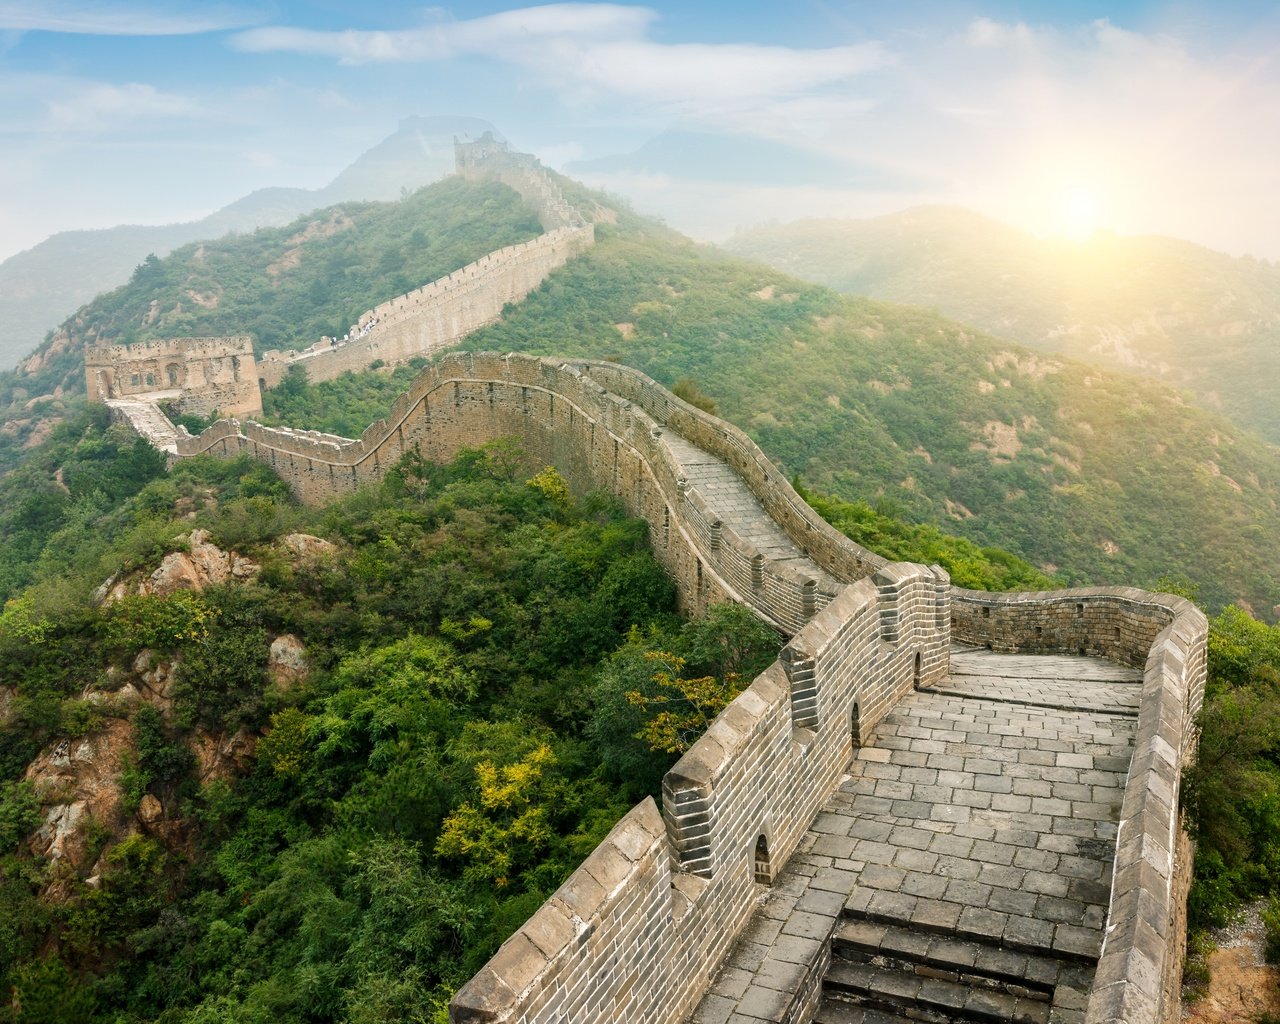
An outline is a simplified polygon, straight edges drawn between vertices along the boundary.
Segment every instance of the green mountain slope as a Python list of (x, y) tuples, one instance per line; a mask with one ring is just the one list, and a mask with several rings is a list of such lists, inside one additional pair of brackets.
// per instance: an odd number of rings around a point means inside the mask
[(1066, 354), (1105, 367), (1156, 377), (1194, 392), (1201, 404), (1280, 444), (1280, 266), (1250, 258), (1233, 258), (1189, 243), (1161, 237), (1120, 238), (1102, 233), (1086, 243), (1042, 240), (960, 208), (924, 207), (869, 220), (821, 220), (760, 227), (743, 232), (727, 243), (732, 252), (763, 260), (785, 272), (847, 292), (932, 308), (954, 318), (1038, 349)]
[(1196, 580), (1211, 606), (1239, 600), (1268, 618), (1280, 599), (1280, 569), (1272, 553), (1280, 530), (1280, 462), (1275, 451), (1220, 418), (1188, 406), (1179, 391), (1038, 354), (915, 309), (844, 297), (626, 219), (615, 229), (600, 227), (597, 247), (558, 272), (502, 322), (468, 338), (468, 348), (603, 357), (633, 364), (668, 384), (689, 376), (787, 469), (846, 500), (871, 499), (920, 521), (938, 522), (978, 543), (1003, 546), (1069, 582), (1151, 584), (1169, 573)]
[[(1153, 584), (1164, 575), (1182, 576), (1201, 585), (1201, 597), (1214, 607), (1238, 600), (1267, 618), (1280, 601), (1280, 569), (1272, 554), (1280, 529), (1280, 463), (1275, 450), (1187, 402), (1168, 387), (1037, 354), (917, 309), (843, 297), (683, 238), (623, 209), (598, 226), (598, 246), (553, 275), (499, 324), (471, 336), (468, 347), (609, 358), (633, 364), (668, 384), (690, 377), (790, 472), (846, 501), (864, 500), (918, 522), (940, 523), (977, 544), (1005, 547), (1066, 582)], [(429, 243), (449, 236), (454, 265), (536, 229), (530, 216), (506, 189), (447, 180), (401, 203), (324, 211), (289, 229), (185, 249), (141, 271), (130, 285), (85, 307), (72, 326), (70, 340), (103, 335), (119, 340), (166, 334), (256, 332), (260, 347), (306, 343), (349, 322), (352, 313), (403, 289), (404, 255), (416, 235)], [(267, 268), (295, 249), (302, 254), (275, 282)], [(565, 190), (586, 210), (600, 199), (566, 181)], [(218, 296), (217, 306), (198, 307), (188, 293)], [(301, 406), (269, 400), (291, 422)], [(80, 385), (73, 366), (67, 386)]]
[(455, 117), (410, 117), (402, 120), (396, 132), (357, 158), (328, 185), (320, 189), (277, 187), (260, 189), (199, 220), (168, 225), (124, 225), (105, 229), (62, 232), (0, 263), (0, 368), (9, 368), (38, 345), (48, 331), (97, 294), (121, 285), (149, 253), (163, 256), (186, 243), (269, 226), (283, 226), (308, 211), (343, 202), (395, 199), (405, 188), (412, 190), (453, 172), (453, 138), (467, 133), (477, 136), (493, 127), (479, 119)]
[(375, 305), (449, 273), (495, 249), (540, 235), (540, 222), (513, 190), (495, 183), (470, 183), (451, 176), (395, 202), (349, 203), (320, 210), (285, 226), (185, 246), (162, 259), (149, 259), (136, 269), (129, 283), (84, 305), (16, 371), (0, 374), (0, 471), (11, 469), (31, 446), (39, 442), (65, 412), (66, 397), (84, 394), (82, 347), (96, 340), (124, 343), (159, 337), (252, 334), (258, 350), (307, 347), (323, 335), (340, 336), (358, 315)]

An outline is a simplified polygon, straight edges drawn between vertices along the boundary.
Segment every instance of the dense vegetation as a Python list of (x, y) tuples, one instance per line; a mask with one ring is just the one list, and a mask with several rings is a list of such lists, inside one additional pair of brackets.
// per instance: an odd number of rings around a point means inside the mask
[[(427, 1019), (586, 855), (632, 802), (652, 790), (671, 757), (653, 754), (634, 735), (644, 723), (625, 693), (651, 687), (649, 649), (685, 659), (691, 672), (747, 679), (776, 655), (777, 637), (735, 607), (687, 625), (673, 615), (673, 584), (646, 550), (646, 528), (599, 495), (573, 501), (554, 471), (525, 480), (517, 450), (498, 442), (440, 469), (410, 460), (383, 485), (324, 511), (300, 509), (285, 498), (281, 483), (254, 463), (194, 460), (167, 474), (154, 465), (139, 489), (44, 553), (47, 575), (7, 605), (0, 627), (10, 711), (0, 731), (0, 985), (13, 993), (0, 1018), (25, 1021), (359, 1021)], [(60, 735), (91, 735), (120, 715), (131, 721), (135, 758), (123, 777), (125, 819), (92, 823), (98, 880), (91, 886), (21, 854), (21, 840), (40, 820), (31, 789), (18, 782), (30, 757)], [(151, 566), (182, 531), (196, 525), (263, 564), (256, 581), (94, 606), (90, 586), (107, 562)], [(206, 734), (264, 733), (247, 777), (200, 786), (190, 747)], [(172, 707), (84, 700), (85, 691), (119, 688), (142, 650), (178, 666)], [(271, 684), (264, 669), (270, 638), (288, 632), (302, 638), (313, 660), (311, 677), (290, 689)], [(273, 541), (302, 525), (337, 543), (333, 555), (299, 562)], [(171, 831), (129, 826), (140, 799), (158, 798)], [(93, 423), (67, 454), (74, 460), (119, 438)], [(101, 463), (134, 473), (137, 458), (127, 445)], [(70, 893), (55, 901), (37, 895), (59, 876)]]
[(1275, 960), (1280, 952), (1280, 626), (1265, 626), (1235, 608), (1228, 608), (1211, 620), (1207, 692), (1199, 723), (1201, 730), (1197, 760), (1184, 774), (1182, 798), (1190, 834), (1197, 844), (1194, 881), (1188, 904), (1192, 957), (1187, 979), (1195, 986), (1207, 978), (1205, 930), (1226, 925), (1243, 902), (1261, 898), (1270, 899), (1270, 912), (1266, 914), (1268, 959)]
[(688, 377), (787, 470), (846, 501), (880, 503), (902, 519), (938, 523), (980, 545), (1008, 549), (1069, 584), (1151, 584), (1169, 573), (1198, 581), (1206, 603), (1215, 610), (1236, 599), (1266, 617), (1280, 601), (1280, 570), (1272, 555), (1272, 539), (1280, 534), (1280, 461), (1275, 450), (1186, 404), (1181, 395), (1159, 384), (1102, 372), (1068, 360), (1050, 359), (978, 334), (924, 311), (844, 297), (681, 239), (636, 219), (621, 219), (617, 226), (597, 225), (598, 245), (556, 273), (500, 323), (467, 338), (468, 348), (610, 358), (634, 365), (668, 385)]
[[(1211, 609), (1238, 600), (1266, 619), (1280, 601), (1280, 576), (1268, 539), (1280, 534), (1280, 455), (1221, 420), (1187, 407), (1179, 394), (1155, 384), (1033, 354), (921, 311), (847, 298), (701, 247), (622, 208), (597, 226), (598, 246), (557, 273), (499, 324), (469, 338), (470, 347), (618, 358), (672, 385), (683, 380), (750, 432), (787, 470), (848, 502), (869, 502), (911, 522), (942, 524), (979, 546), (1009, 549), (1066, 583), (1152, 583), (1168, 574), (1196, 580)], [(522, 215), (513, 194), (493, 185), (493, 197), (456, 180), (433, 186), (400, 203), (366, 207), (341, 207), (312, 217), (301, 260), (273, 285), (264, 267), (286, 251), (288, 234), (267, 232), (237, 240), (236, 260), (261, 263), (256, 273), (216, 266), (215, 247), (192, 248), (140, 271), (138, 282), (86, 308), (74, 331), (140, 329), (155, 300), (159, 314), (145, 331), (173, 331), (175, 303), (211, 331), (256, 330), (252, 317), (318, 318), (297, 340), (341, 329), (353, 311), (342, 296), (360, 280), (394, 295), (413, 232), (451, 238), (450, 230), (421, 225), (453, 225), (480, 250), (509, 240)], [(268, 411), (280, 420), (354, 435), (381, 398), (382, 385), (347, 382), (365, 391), (351, 414), (326, 414), (326, 423), (299, 422), (288, 393), (268, 399)], [(20, 453), (44, 421), (37, 405), (0, 429), (0, 466)], [(561, 182), (570, 200), (589, 211), (601, 200), (573, 182)], [(14, 380), (0, 398), (19, 410), (27, 390)], [(196, 308), (184, 290), (221, 296), (215, 309)], [(387, 238), (365, 248), (375, 220)], [(349, 216), (358, 229), (323, 233)], [(271, 306), (252, 305), (263, 287), (274, 297)], [(48, 350), (50, 367), (75, 356)], [(477, 254), (453, 248), (454, 263)]]
[(765, 261), (783, 271), (846, 292), (936, 309), (948, 316), (1037, 349), (1066, 354), (1111, 369), (1157, 377), (1194, 392), (1205, 407), (1224, 412), (1240, 426), (1257, 431), (1273, 443), (1280, 443), (1280, 406), (1271, 390), (1256, 383), (1280, 379), (1280, 266), (1250, 257), (1234, 258), (1185, 242), (1159, 237), (1120, 238), (1104, 232), (1083, 243), (1040, 239), (959, 208), (927, 207), (867, 220), (810, 220), (743, 231), (727, 244), (732, 251)]

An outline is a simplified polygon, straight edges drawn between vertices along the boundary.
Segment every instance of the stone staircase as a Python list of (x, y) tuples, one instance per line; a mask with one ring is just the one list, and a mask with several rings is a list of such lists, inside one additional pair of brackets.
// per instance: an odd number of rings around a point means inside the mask
[(853, 916), (847, 912), (832, 938), (832, 960), (823, 983), (823, 998), (813, 1024), (889, 1024), (909, 1020), (940, 1024), (967, 1022), (974, 1024), (1074, 1024), (1082, 1020), (1093, 972), (1091, 960), (1026, 943), (1018, 950), (988, 941)]

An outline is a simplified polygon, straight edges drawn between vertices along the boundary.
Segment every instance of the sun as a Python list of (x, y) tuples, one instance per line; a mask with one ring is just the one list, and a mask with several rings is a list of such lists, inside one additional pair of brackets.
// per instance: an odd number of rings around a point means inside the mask
[(1073, 186), (1062, 191), (1058, 198), (1057, 220), (1059, 233), (1071, 240), (1081, 242), (1089, 240), (1098, 230), (1101, 225), (1101, 206), (1097, 192), (1092, 188), (1081, 186)]

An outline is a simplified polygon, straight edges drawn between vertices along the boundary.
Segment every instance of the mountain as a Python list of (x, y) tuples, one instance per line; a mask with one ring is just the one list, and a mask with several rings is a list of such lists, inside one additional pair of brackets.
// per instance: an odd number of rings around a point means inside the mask
[(667, 384), (689, 377), (787, 470), (846, 500), (868, 500), (919, 522), (935, 522), (975, 542), (1006, 548), (1071, 584), (1154, 583), (1176, 575), (1201, 585), (1201, 598), (1216, 607), (1236, 600), (1269, 618), (1280, 601), (1280, 570), (1273, 553), (1280, 530), (1280, 458), (1276, 450), (1222, 417), (1189, 404), (1182, 392), (1164, 385), (1030, 350), (923, 310), (839, 295), (642, 222), (621, 217), (616, 227), (597, 225), (598, 245), (562, 269), (500, 323), (469, 337), (467, 348), (587, 356), (628, 362)]
[(946, 207), (922, 207), (867, 220), (810, 220), (758, 227), (739, 233), (726, 244), (731, 251), (764, 261), (782, 270), (845, 292), (922, 306), (1037, 349), (1069, 355), (1107, 368), (1154, 377), (1192, 392), (1201, 404), (1280, 445), (1280, 266), (1249, 257), (1235, 258), (1182, 241), (1160, 237), (1121, 238), (1104, 232), (1085, 242), (1043, 240), (968, 211)]
[[(633, 212), (606, 209), (597, 215), (597, 246), (551, 276), (536, 293), (466, 341), (469, 348), (604, 358), (632, 364), (667, 384), (689, 377), (790, 473), (847, 501), (863, 500), (919, 523), (937, 523), (975, 543), (1006, 548), (1067, 584), (1152, 584), (1169, 575), (1195, 583), (1213, 608), (1236, 601), (1269, 618), (1280, 601), (1280, 571), (1273, 554), (1280, 527), (1280, 458), (1276, 450), (1162, 383), (1109, 372), (995, 338), (928, 311), (842, 295), (690, 240)], [(155, 331), (256, 332), (259, 345), (275, 344), (291, 331), (304, 344), (326, 323), (343, 321), (356, 281), (364, 298), (394, 295), (405, 251), (442, 234), (440, 218), (451, 217), (458, 240), (454, 261), (535, 228), (509, 190), (448, 180), (393, 205), (319, 211), (293, 226), (186, 248), (141, 270), (130, 284), (87, 305), (67, 326), (63, 351), (43, 350), (36, 375), (16, 375), (0, 391), (14, 418), (0, 432), (14, 458), (44, 413), (20, 395), (82, 388), (76, 347), (92, 336), (125, 340)], [(607, 206), (608, 200), (564, 178), (561, 188), (581, 210)], [(340, 230), (344, 217), (376, 216), (378, 229)], [(299, 261), (273, 282), (269, 268), (297, 248)], [(219, 298), (212, 308), (182, 298), (190, 292)]]
[(259, 348), (304, 348), (326, 335), (337, 336), (361, 313), (382, 302), (448, 274), (494, 250), (535, 237), (543, 230), (536, 216), (510, 188), (494, 183), (473, 183), (451, 176), (393, 202), (352, 202), (326, 208), (285, 225), (183, 246), (164, 258), (148, 258), (135, 269), (127, 284), (98, 296), (71, 317), (13, 371), (0, 374), (0, 474), (14, 468), (68, 410), (70, 400), (84, 393), (83, 347), (96, 340), (125, 343), (160, 337), (252, 334)]
[(485, 120), (457, 117), (412, 117), (402, 120), (396, 132), (360, 156), (323, 189), (273, 188), (260, 189), (195, 222), (152, 226), (129, 225), (99, 230), (62, 232), (0, 263), (0, 322), (6, 326), (0, 337), (0, 367), (12, 366), (42, 340), (46, 332), (100, 292), (120, 286), (148, 254), (163, 255), (189, 242), (286, 224), (310, 210), (352, 200), (389, 200), (453, 172), (453, 137), (494, 130)]

